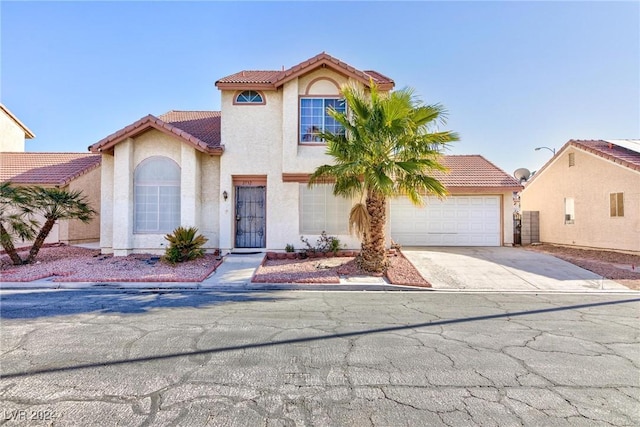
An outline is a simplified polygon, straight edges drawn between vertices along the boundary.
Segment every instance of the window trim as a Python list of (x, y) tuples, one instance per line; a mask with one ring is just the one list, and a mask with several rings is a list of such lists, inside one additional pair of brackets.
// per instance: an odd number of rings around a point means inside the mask
[(610, 210), (610, 218), (624, 218), (624, 192), (617, 192), (613, 193), (609, 193)]
[[(157, 155), (143, 159), (134, 169), (133, 172), (133, 234), (164, 234), (172, 232), (175, 228), (181, 224), (181, 167), (175, 160), (167, 156)], [(138, 210), (139, 210), (137, 201), (138, 191), (138, 187), (155, 188), (157, 197), (157, 207), (156, 217), (157, 230), (139, 230), (137, 219)], [(169, 181), (151, 181), (141, 184), (137, 182), (136, 175), (139, 168), (158, 159), (166, 159), (173, 163), (179, 172), (179, 177), (177, 181), (173, 180)], [(178, 198), (177, 225), (169, 229), (161, 229), (160, 224), (160, 187), (169, 187), (178, 189)]]
[[(309, 146), (326, 146), (326, 141), (303, 141), (301, 128), (302, 114), (302, 100), (304, 99), (341, 100), (345, 100), (342, 96), (338, 94), (322, 95), (303, 95), (298, 95), (298, 118), (297, 133), (298, 145)], [(326, 111), (327, 107), (325, 107), (325, 111), (323, 117), (323, 122), (327, 115)], [(345, 102), (345, 112), (349, 111), (345, 101)], [(323, 125), (324, 128), (324, 122)]]
[[(233, 100), (233, 105), (240, 105), (244, 106), (251, 105), (266, 105), (266, 97), (262, 91), (258, 90), (248, 89), (250, 90), (239, 90), (235, 92)], [(254, 92), (261, 97), (261, 102), (251, 102), (247, 101), (247, 102), (238, 101), (239, 96), (246, 92)]]
[[(572, 197), (565, 197), (564, 200), (564, 223), (565, 225), (574, 224), (575, 222), (575, 199)], [(567, 203), (570, 199), (571, 203), (571, 208), (569, 213), (568, 211), (568, 207)]]

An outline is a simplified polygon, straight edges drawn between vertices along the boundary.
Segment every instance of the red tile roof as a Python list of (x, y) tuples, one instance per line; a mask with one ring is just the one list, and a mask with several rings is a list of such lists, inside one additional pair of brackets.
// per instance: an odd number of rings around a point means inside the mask
[(517, 180), (480, 155), (444, 155), (441, 162), (450, 169), (448, 173), (434, 172), (433, 176), (442, 182), (451, 193), (459, 193), (467, 191), (485, 191), (489, 190), (504, 191), (518, 191), (523, 188)]
[(171, 111), (158, 117), (148, 115), (88, 147), (91, 152), (101, 152), (110, 150), (119, 143), (128, 138), (137, 136), (151, 129), (155, 129), (166, 134), (177, 137), (202, 152), (210, 154), (221, 155), (224, 149), (220, 142), (220, 119), (221, 115), (219, 111)]
[(361, 71), (338, 59), (324, 52), (317, 55), (286, 70), (278, 71), (265, 71), (245, 70), (220, 79), (215, 84), (220, 89), (240, 89), (244, 87), (258, 89), (276, 89), (285, 83), (299, 76), (307, 73), (320, 67), (329, 67), (335, 70), (358, 80), (368, 86), (371, 79), (378, 85), (381, 90), (391, 90), (395, 84), (393, 80), (382, 74), (372, 70), (366, 71)]
[(182, 130), (204, 142), (211, 148), (217, 148), (221, 146), (220, 126), (221, 122), (221, 113), (218, 111), (179, 111), (173, 110), (159, 116), (159, 119), (174, 126)]
[(17, 184), (44, 185), (55, 185), (62, 186), (66, 185), (74, 179), (98, 167), (101, 162), (101, 155), (86, 153), (65, 153), (14, 152), (10, 153), (0, 153), (0, 181), (5, 182), (10, 181)]
[(561, 150), (568, 146), (573, 146), (581, 149), (636, 171), (640, 171), (640, 153), (631, 150), (615, 144), (615, 141), (593, 140), (570, 140)]
[(27, 139), (31, 139), (35, 137), (35, 136), (32, 131), (27, 128), (21, 121), (2, 104), (0, 102), (0, 110), (2, 111), (8, 116), (24, 131), (26, 140)]
[(250, 84), (254, 83), (263, 84), (273, 84), (282, 71), (269, 71), (245, 70), (223, 78), (217, 81), (216, 84), (221, 83), (233, 83)]

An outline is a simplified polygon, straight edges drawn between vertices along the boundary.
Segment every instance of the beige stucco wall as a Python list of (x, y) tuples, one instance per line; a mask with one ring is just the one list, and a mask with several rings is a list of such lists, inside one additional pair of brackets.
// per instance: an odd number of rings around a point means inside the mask
[[(267, 177), (266, 193), (267, 203), (266, 250), (283, 250), (288, 243), (300, 248), (299, 217), (299, 183), (283, 183), (282, 173), (311, 173), (319, 166), (332, 160), (326, 155), (324, 146), (299, 146), (298, 141), (298, 121), (299, 95), (310, 92), (317, 95), (339, 95), (339, 84), (346, 82), (346, 78), (328, 69), (322, 69), (290, 81), (277, 91), (265, 91), (266, 105), (233, 105), (235, 91), (221, 91), (222, 123), (221, 133), (225, 151), (220, 160), (220, 192), (227, 191), (230, 199), (220, 203), (220, 248), (226, 251), (234, 249), (235, 221), (233, 176), (258, 175)], [(360, 247), (357, 239), (347, 235), (340, 235), (339, 238), (351, 248)], [(318, 236), (308, 235), (309, 240), (314, 243)]]
[(501, 193), (502, 210), (501, 214), (502, 228), (502, 244), (505, 246), (512, 246), (514, 242), (513, 235), (513, 220), (514, 212), (513, 191)]
[[(45, 244), (59, 243), (72, 244), (87, 242), (94, 242), (99, 240), (100, 234), (100, 215), (101, 203), (100, 190), (101, 168), (98, 167), (75, 179), (68, 185), (60, 189), (74, 191), (80, 190), (86, 196), (89, 204), (98, 213), (87, 225), (78, 220), (60, 220), (56, 222), (53, 228), (45, 240)], [(34, 241), (23, 241), (19, 240), (15, 242), (17, 247), (31, 246)], [(40, 215), (33, 217), (40, 225), (44, 224), (45, 219)]]
[(105, 254), (113, 253), (113, 225), (114, 218), (113, 214), (114, 210), (114, 155), (104, 153), (101, 157), (101, 182), (100, 221), (100, 244), (101, 252)]
[[(44, 244), (52, 244), (60, 242), (60, 223), (63, 223), (67, 221), (56, 221), (52, 229), (49, 234), (45, 240)], [(13, 243), (16, 248), (29, 248), (33, 245), (33, 240), (28, 240), (14, 239)], [(31, 218), (36, 221), (37, 221), (40, 227), (44, 224), (45, 220), (42, 215), (35, 215)]]
[(97, 212), (90, 222), (86, 224), (78, 220), (60, 221), (60, 241), (67, 244), (71, 244), (98, 241), (100, 236), (100, 209), (101, 169), (98, 167), (75, 179), (68, 185), (68, 190), (73, 191), (81, 191), (85, 195), (90, 206)]
[(134, 172), (136, 167), (146, 159), (153, 156), (165, 156), (176, 162), (181, 167), (181, 226), (195, 226), (208, 240), (205, 249), (212, 250), (219, 247), (218, 229), (219, 165), (219, 157), (204, 154), (178, 139), (155, 130), (150, 130), (136, 137), (122, 142), (115, 146), (114, 155), (103, 154), (102, 175), (102, 213), (101, 248), (103, 253), (114, 253), (117, 257), (133, 253), (149, 253), (162, 254), (166, 247), (165, 233), (135, 233), (134, 228)]
[(23, 129), (10, 117), (0, 108), (0, 152), (25, 152), (25, 134)]
[[(640, 251), (640, 173), (574, 147), (570, 146), (562, 151), (543, 172), (527, 185), (521, 195), (522, 211), (540, 211), (540, 238), (542, 242), (590, 247), (634, 251)], [(610, 193), (624, 192), (624, 217), (610, 217)], [(564, 224), (564, 198), (575, 198), (575, 224)], [(575, 153), (575, 166), (568, 167), (568, 153)]]

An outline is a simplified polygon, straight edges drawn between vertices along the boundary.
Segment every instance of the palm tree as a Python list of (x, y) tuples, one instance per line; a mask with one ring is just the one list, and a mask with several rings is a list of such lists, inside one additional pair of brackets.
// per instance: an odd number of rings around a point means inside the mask
[(85, 223), (89, 222), (96, 212), (90, 206), (81, 191), (70, 191), (54, 188), (31, 187), (28, 191), (34, 210), (43, 216), (45, 221), (37, 235), (25, 263), (32, 263), (35, 259), (46, 238), (51, 231), (56, 221), (62, 219), (77, 219)]
[(383, 272), (386, 267), (385, 232), (387, 199), (404, 195), (417, 205), (423, 204), (422, 194), (432, 194), (443, 198), (447, 193), (445, 187), (436, 179), (428, 174), (433, 171), (446, 171), (445, 167), (440, 163), (441, 153), (447, 144), (460, 139), (456, 133), (449, 131), (438, 131), (436, 125), (445, 123), (446, 112), (441, 105), (423, 105), (414, 95), (413, 90), (409, 88), (389, 93), (381, 93), (371, 81), (369, 94), (360, 86), (344, 85), (341, 89), (349, 109), (343, 113), (330, 109), (329, 113), (345, 130), (338, 133), (321, 132), (319, 136), (327, 142), (327, 153), (335, 159), (335, 164), (319, 166), (310, 178), (309, 185), (328, 180), (334, 181), (333, 195), (348, 197), (360, 196), (361, 201), (352, 208), (349, 221), (350, 227), (361, 240), (361, 251), (358, 261), (362, 268), (371, 272)]
[(32, 239), (39, 224), (31, 216), (33, 212), (29, 205), (30, 205), (29, 197), (24, 189), (20, 187), (13, 187), (10, 182), (2, 182), (0, 185), (0, 243), (10, 258), (14, 265), (21, 265), (23, 262), (18, 253), (13, 243), (13, 238), (19, 238), (23, 240)]

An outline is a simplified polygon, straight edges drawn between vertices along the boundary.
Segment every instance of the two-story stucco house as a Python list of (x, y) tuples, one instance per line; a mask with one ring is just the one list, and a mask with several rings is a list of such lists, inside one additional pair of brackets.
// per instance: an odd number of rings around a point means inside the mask
[(32, 131), (28, 128), (13, 114), (2, 104), (0, 102), (0, 152), (25, 152), (25, 139), (31, 139), (35, 137)]
[(523, 211), (539, 211), (540, 240), (547, 243), (640, 252), (640, 140), (570, 140), (532, 178), (526, 185), (521, 195), (521, 204)]
[[(101, 247), (103, 252), (117, 255), (164, 250), (164, 235), (179, 225), (196, 226), (207, 239), (209, 248), (219, 248), (224, 252), (232, 250), (282, 250), (288, 243), (300, 247), (301, 234), (313, 242), (322, 231), (337, 236), (350, 248), (359, 248), (359, 242), (347, 233), (347, 220), (352, 201), (334, 197), (329, 184), (307, 188), (308, 177), (319, 165), (332, 162), (316, 132), (320, 130), (335, 130), (337, 125), (326, 113), (327, 107), (347, 108), (341, 99), (340, 86), (350, 81), (368, 87), (372, 80), (383, 92), (394, 88), (393, 80), (376, 71), (361, 71), (324, 52), (289, 69), (278, 71), (242, 71), (218, 80), (215, 84), (221, 93), (221, 111), (172, 111), (157, 117), (149, 115), (90, 146), (91, 152), (102, 153)], [(443, 178), (453, 196), (443, 202), (431, 200), (426, 208), (416, 208), (399, 199), (391, 203), (390, 235), (401, 243), (432, 245), (499, 245), (512, 243), (512, 192), (521, 188), (518, 182), (480, 156), (443, 156), (453, 172)]]

